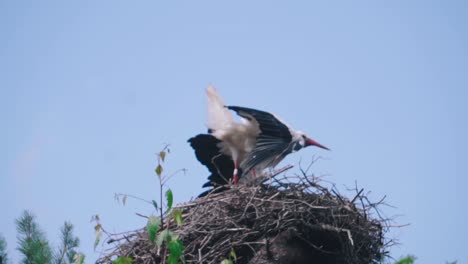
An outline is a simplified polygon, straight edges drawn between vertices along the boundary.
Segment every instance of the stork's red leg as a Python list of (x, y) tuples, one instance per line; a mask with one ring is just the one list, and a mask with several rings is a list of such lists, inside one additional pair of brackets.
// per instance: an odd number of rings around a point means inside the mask
[(237, 159), (235, 162), (235, 167), (233, 177), (233, 184), (236, 185), (237, 185), (239, 179), (238, 176), (239, 161)]

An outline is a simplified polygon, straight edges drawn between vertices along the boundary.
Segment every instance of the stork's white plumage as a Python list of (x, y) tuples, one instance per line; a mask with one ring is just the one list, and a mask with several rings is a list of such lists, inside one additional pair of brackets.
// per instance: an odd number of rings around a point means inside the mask
[[(328, 150), (328, 148), (309, 138), (302, 132), (295, 130), (272, 114), (262, 111), (249, 108), (234, 106), (225, 106), (221, 97), (214, 87), (210, 86), (207, 90), (208, 104), (208, 126), (210, 133), (220, 141), (218, 145), (222, 154), (232, 157), (234, 163), (233, 182), (236, 184), (240, 175), (244, 175), (251, 172), (255, 175), (256, 171), (261, 172), (266, 168), (276, 166), (285, 156), (302, 148), (313, 145)], [(229, 110), (233, 110), (241, 117), (240, 122), (236, 122)]]
[(240, 162), (244, 160), (248, 153), (249, 153), (254, 149), (257, 138), (260, 132), (258, 124), (254, 123), (242, 118), (240, 122), (235, 122), (231, 112), (225, 105), (221, 97), (217, 91), (213, 86), (207, 88), (208, 106), (208, 127), (212, 134), (214, 136), (222, 142), (220, 145), (222, 153), (232, 157), (234, 164), (233, 181), (237, 184)]

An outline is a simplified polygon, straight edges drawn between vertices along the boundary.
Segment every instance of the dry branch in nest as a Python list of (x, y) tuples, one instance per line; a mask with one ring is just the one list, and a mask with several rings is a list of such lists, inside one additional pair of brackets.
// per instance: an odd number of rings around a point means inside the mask
[[(219, 263), (228, 257), (233, 249), (236, 254), (238, 264), (269, 263), (379, 263), (384, 256), (386, 247), (384, 234), (387, 230), (386, 220), (379, 215), (377, 207), (381, 202), (375, 204), (370, 202), (362, 191), (356, 189), (355, 195), (350, 199), (319, 185), (314, 177), (308, 177), (304, 175), (289, 177), (284, 176), (256, 186), (239, 185), (220, 193), (214, 193), (178, 206), (183, 212), (183, 224), (179, 226), (172, 222), (167, 224), (169, 228), (179, 235), (185, 246), (184, 255), (186, 263)], [(164, 247), (159, 249), (150, 242), (145, 228), (119, 237), (111, 236), (111, 241), (116, 245), (104, 256), (99, 259), (96, 263), (109, 263), (118, 256), (132, 257), (135, 263), (163, 263), (167, 255), (167, 251)]]

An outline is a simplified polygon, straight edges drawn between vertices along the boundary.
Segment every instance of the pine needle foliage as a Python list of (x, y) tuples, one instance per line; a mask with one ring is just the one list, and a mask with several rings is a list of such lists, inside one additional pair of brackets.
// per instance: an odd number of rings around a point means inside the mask
[(38, 264), (51, 263), (52, 259), (52, 251), (48, 242), (42, 230), (41, 231), (36, 221), (35, 217), (30, 211), (25, 210), (19, 218), (15, 221), (17, 230), (18, 250), (22, 256), (20, 263), (29, 264)]
[(59, 248), (57, 253), (55, 254), (54, 261), (55, 264), (65, 264), (74, 263), (75, 255), (77, 254), (76, 250), (79, 246), (80, 242), (78, 238), (73, 235), (73, 225), (69, 222), (65, 222), (61, 229), (61, 240)]
[(1, 234), (0, 236), (0, 264), (4, 264), (8, 263), (9, 259), (8, 260), (7, 248), (7, 244), (3, 236)]

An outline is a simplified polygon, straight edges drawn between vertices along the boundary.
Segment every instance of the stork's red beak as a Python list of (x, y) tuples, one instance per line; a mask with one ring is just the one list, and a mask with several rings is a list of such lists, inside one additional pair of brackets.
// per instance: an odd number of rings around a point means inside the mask
[(307, 138), (305, 143), (305, 147), (310, 146), (316, 146), (327, 150), (331, 150), (330, 149), (313, 140), (309, 138)]

